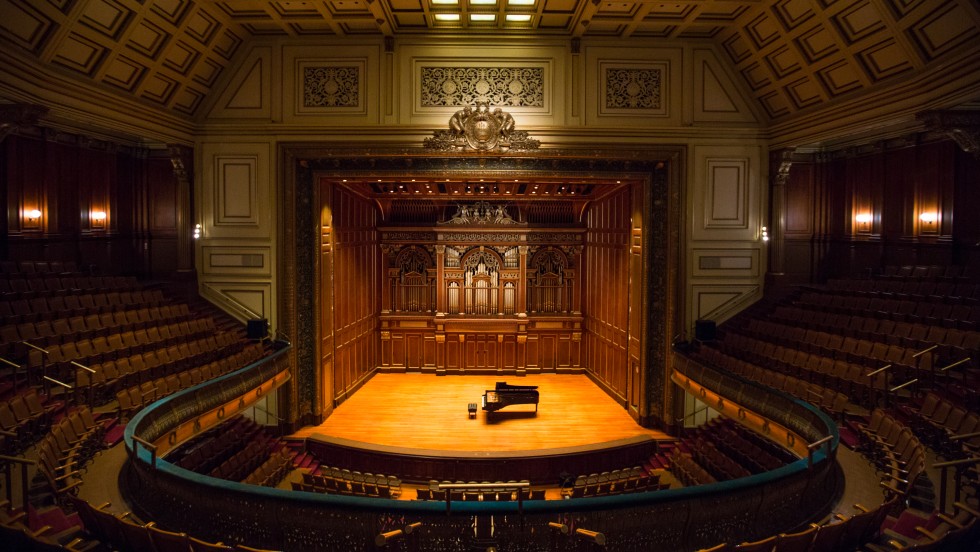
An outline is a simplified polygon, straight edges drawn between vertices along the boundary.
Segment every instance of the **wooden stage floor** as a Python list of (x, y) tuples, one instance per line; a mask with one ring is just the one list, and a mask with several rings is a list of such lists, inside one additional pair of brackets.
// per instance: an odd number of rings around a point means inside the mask
[[(303, 438), (318, 434), (378, 445), (447, 451), (490, 451), (494, 452), (536, 450), (587, 445), (645, 435), (658, 439), (669, 438), (665, 433), (640, 427), (626, 411), (584, 375), (532, 375), (524, 377), (478, 376), (440, 376), (425, 374), (377, 374), (319, 425), (302, 428), (291, 437)], [(537, 415), (532, 404), (510, 406), (491, 415), (481, 409), (484, 390), (493, 388), (497, 380), (514, 385), (537, 385), (540, 396)], [(468, 418), (467, 403), (477, 403), (477, 418)]]

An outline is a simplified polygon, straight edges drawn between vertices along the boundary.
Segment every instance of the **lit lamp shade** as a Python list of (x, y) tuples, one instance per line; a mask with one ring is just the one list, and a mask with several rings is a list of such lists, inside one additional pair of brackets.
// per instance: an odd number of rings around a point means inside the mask
[(107, 214), (103, 211), (93, 211), (91, 214), (92, 225), (99, 227), (104, 226), (107, 216)]
[(855, 216), (856, 227), (859, 232), (870, 232), (871, 230), (873, 219), (873, 215), (870, 213), (860, 213)]
[(924, 234), (938, 234), (939, 230), (938, 219), (938, 213), (934, 211), (924, 211), (919, 214), (919, 219), (920, 223), (919, 228), (919, 233)]
[(38, 209), (23, 210), (24, 224), (24, 228), (29, 228), (36, 229), (40, 227), (40, 219), (43, 213)]

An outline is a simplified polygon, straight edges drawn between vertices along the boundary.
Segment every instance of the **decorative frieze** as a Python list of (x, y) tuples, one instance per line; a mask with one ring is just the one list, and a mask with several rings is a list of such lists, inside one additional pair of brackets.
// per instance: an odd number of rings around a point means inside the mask
[(544, 68), (540, 67), (422, 67), (420, 78), (421, 107), (460, 107), (482, 103), (520, 107), (544, 107)]
[(481, 201), (468, 205), (464, 204), (458, 205), (456, 213), (449, 219), (445, 221), (441, 221), (437, 224), (456, 225), (522, 225), (510, 216), (505, 205), (499, 204), (493, 205), (488, 202)]

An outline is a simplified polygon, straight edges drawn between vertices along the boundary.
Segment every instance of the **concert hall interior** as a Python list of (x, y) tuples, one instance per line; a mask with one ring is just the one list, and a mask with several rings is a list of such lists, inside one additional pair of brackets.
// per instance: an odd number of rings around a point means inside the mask
[(980, 544), (980, 67), (980, 4), (973, 0), (232, 0), (0, 0), (0, 548), (21, 551), (500, 551), (969, 551)]

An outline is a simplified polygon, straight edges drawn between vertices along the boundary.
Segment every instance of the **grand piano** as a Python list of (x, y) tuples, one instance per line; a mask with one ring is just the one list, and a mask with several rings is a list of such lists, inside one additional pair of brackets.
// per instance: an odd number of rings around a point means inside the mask
[(536, 386), (524, 386), (510, 385), (505, 382), (496, 382), (494, 390), (486, 390), (483, 396), (483, 404), (482, 408), (484, 411), (493, 412), (510, 405), (519, 404), (534, 404), (536, 413), (539, 400), (539, 393)]

